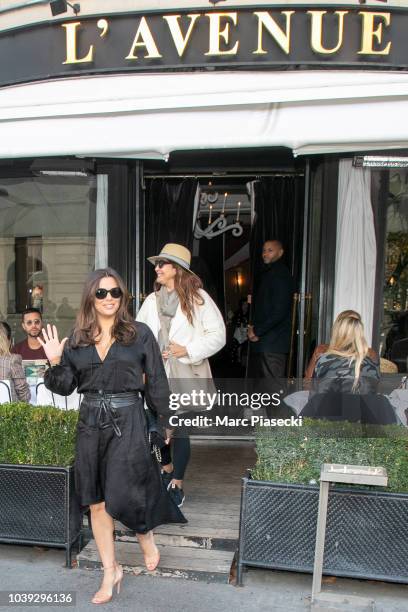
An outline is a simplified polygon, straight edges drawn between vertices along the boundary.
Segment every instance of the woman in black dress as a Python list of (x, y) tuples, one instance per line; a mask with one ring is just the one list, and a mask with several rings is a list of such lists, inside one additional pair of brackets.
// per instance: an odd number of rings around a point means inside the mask
[(154, 541), (152, 529), (162, 523), (186, 521), (161, 484), (159, 465), (150, 451), (145, 418), (144, 400), (155, 413), (162, 425), (166, 425), (169, 412), (169, 389), (158, 344), (147, 325), (134, 322), (128, 312), (128, 293), (121, 278), (114, 270), (107, 268), (91, 273), (85, 285), (80, 308), (72, 336), (59, 341), (55, 326), (43, 330), (43, 346), (51, 366), (45, 374), (45, 386), (57, 394), (68, 395), (75, 389), (84, 394), (78, 421), (75, 466), (75, 481), (80, 504), (90, 507), (93, 533), (104, 568), (103, 583), (91, 602), (99, 604), (108, 602), (116, 585), (118, 593), (123, 574), (122, 567), (115, 561), (114, 540), (114, 518), (137, 533), (147, 569), (151, 571), (157, 567), (160, 555)]

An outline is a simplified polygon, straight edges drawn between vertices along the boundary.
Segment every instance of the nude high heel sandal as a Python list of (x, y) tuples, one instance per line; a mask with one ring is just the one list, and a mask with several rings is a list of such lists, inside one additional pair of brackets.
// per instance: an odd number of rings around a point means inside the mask
[[(160, 561), (160, 552), (155, 543), (154, 545), (156, 550), (155, 555), (153, 558), (150, 556), (148, 557), (140, 540), (139, 539), (139, 544), (143, 554), (146, 568), (149, 571), (154, 571), (157, 567)], [(151, 538), (153, 539), (153, 534), (151, 534)]]
[[(111, 587), (105, 590), (103, 587), (103, 582), (101, 587), (91, 600), (93, 604), (104, 604), (110, 602), (112, 599), (115, 586), (118, 594), (120, 593), (121, 583), (123, 579), (123, 571), (122, 566), (118, 564), (113, 565), (108, 567), (104, 567), (104, 572), (110, 570), (114, 570), (114, 578), (112, 582)], [(104, 579), (105, 581), (105, 574)]]
[(160, 561), (160, 552), (156, 545), (156, 558), (152, 561), (147, 561), (147, 559), (146, 555), (144, 555), (145, 565), (148, 571), (154, 571), (157, 567)]

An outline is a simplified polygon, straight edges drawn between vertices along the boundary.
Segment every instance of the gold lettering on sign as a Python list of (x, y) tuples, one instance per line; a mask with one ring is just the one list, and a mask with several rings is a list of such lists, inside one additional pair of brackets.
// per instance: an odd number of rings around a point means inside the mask
[(290, 49), (290, 40), (291, 18), (292, 14), (296, 11), (281, 11), (281, 15), (285, 15), (286, 21), (285, 30), (281, 29), (268, 11), (261, 11), (259, 12), (254, 12), (258, 19), (258, 45), (257, 50), (252, 53), (255, 54), (265, 54), (268, 52), (263, 49), (263, 30), (265, 28), (285, 53), (289, 55)]
[[(232, 49), (228, 49), (223, 51), (220, 50), (220, 39), (224, 40), (225, 44), (229, 44), (230, 32), (230, 24), (228, 20), (232, 21), (233, 25), (237, 25), (237, 12), (229, 12), (227, 13), (211, 13), (206, 15), (209, 19), (209, 51), (205, 55), (217, 56), (226, 55), (237, 55), (239, 44), (238, 40)], [(221, 20), (227, 20), (227, 21), (223, 30), (221, 30)]]
[(97, 27), (101, 30), (102, 30), (99, 37), (104, 38), (108, 32), (109, 28), (109, 23), (107, 19), (99, 19), (97, 23)]
[[(383, 22), (386, 27), (390, 26), (391, 18), (390, 13), (369, 12), (371, 13), (361, 11), (359, 13), (362, 17), (362, 37), (361, 50), (357, 53), (363, 54), (389, 55), (391, 47), (391, 42), (388, 42), (385, 48), (378, 50), (374, 50), (373, 47), (374, 39), (378, 44), (382, 44), (383, 30)], [(375, 18), (379, 18), (380, 22), (374, 30), (375, 22)]]
[(143, 47), (146, 49), (147, 53), (144, 57), (147, 58), (161, 58), (162, 56), (159, 52), (153, 37), (146, 20), (145, 17), (142, 17), (138, 28), (130, 51), (128, 55), (125, 59), (139, 59), (135, 52), (138, 48)]
[(330, 49), (323, 46), (323, 18), (327, 11), (318, 11), (313, 10), (306, 12), (311, 15), (311, 46), (314, 51), (320, 54), (331, 54), (335, 53), (339, 50), (343, 43), (344, 23), (344, 17), (349, 11), (335, 11), (334, 14), (338, 16), (338, 37), (336, 46)]
[(62, 64), (75, 64), (89, 62), (93, 62), (94, 50), (94, 46), (90, 45), (87, 55), (81, 58), (78, 58), (77, 53), (77, 30), (81, 23), (82, 22), (70, 22), (72, 23), (62, 24), (62, 27), (66, 29), (66, 59)]
[(198, 14), (190, 14), (186, 16), (191, 20), (189, 26), (185, 36), (183, 36), (179, 22), (181, 15), (163, 16), (163, 18), (168, 24), (169, 29), (173, 40), (177, 50), (179, 57), (183, 56), (185, 51), (196, 21), (200, 15)]

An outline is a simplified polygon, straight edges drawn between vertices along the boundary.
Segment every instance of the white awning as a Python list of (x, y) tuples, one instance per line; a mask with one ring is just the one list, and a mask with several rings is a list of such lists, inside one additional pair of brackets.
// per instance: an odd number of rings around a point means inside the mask
[(353, 71), (320, 71), (258, 72), (226, 72), (135, 74), (70, 78), (11, 87), (0, 90), (0, 158), (68, 155), (165, 159), (174, 150), (257, 147), (289, 147), (295, 155), (395, 148), (408, 148), (408, 73)]

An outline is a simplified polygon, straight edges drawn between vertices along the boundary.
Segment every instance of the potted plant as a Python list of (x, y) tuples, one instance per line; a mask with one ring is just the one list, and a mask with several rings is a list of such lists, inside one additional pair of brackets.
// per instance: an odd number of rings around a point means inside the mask
[(49, 407), (35, 407), (22, 403), (0, 404), (0, 542), (42, 545), (65, 548), (67, 566), (71, 566), (71, 546), (80, 537), (81, 519), (80, 512), (74, 491), (73, 466), (75, 432), (78, 415), (77, 411), (64, 411)]
[(242, 585), (242, 571), (246, 565), (259, 567), (312, 573), (313, 569), (319, 490), (319, 476), (322, 463), (332, 463), (379, 466), (386, 467), (388, 474), (388, 486), (383, 488), (331, 486), (329, 497), (324, 564), (323, 573), (331, 575), (394, 581), (408, 583), (408, 444), (407, 429), (396, 426), (387, 426), (373, 430), (349, 423), (339, 423), (333, 430), (333, 422), (305, 420), (302, 428), (288, 428), (275, 434), (270, 432), (261, 433), (257, 439), (256, 447), (258, 459), (250, 478), (243, 478), (241, 505), (237, 582)]

